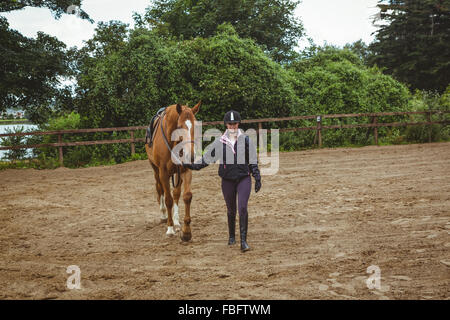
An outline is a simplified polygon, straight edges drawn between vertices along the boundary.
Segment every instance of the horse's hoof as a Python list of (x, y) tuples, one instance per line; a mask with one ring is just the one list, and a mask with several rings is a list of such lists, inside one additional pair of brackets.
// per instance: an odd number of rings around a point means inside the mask
[(166, 233), (166, 235), (170, 237), (175, 235), (175, 231), (174, 231), (173, 227), (168, 227), (168, 229)]
[(181, 230), (181, 225), (179, 224), (174, 224), (175, 231), (177, 232)]
[(190, 241), (192, 237), (191, 233), (182, 233), (181, 236), (182, 241), (186, 242)]

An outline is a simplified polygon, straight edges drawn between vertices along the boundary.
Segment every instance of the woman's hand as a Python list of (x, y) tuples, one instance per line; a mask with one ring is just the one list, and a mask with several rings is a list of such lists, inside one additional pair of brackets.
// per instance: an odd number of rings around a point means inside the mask
[(190, 163), (182, 163), (182, 166), (185, 168), (198, 171), (199, 170), (203, 168), (204, 167), (200, 164)]
[(182, 165), (183, 167), (188, 169), (195, 170), (193, 167), (194, 167), (194, 164), (188, 163), (182, 163)]
[(261, 179), (256, 179), (255, 182), (255, 193), (257, 193), (261, 188)]

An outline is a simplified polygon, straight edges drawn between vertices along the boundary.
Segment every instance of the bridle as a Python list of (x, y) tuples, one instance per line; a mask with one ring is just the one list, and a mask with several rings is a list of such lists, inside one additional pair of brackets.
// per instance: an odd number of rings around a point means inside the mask
[[(178, 178), (177, 180), (177, 184), (175, 186), (174, 179), (174, 175), (171, 176), (172, 180), (172, 184), (174, 188), (176, 188), (180, 185), (181, 181), (180, 175), (182, 162), (179, 158), (177, 154), (174, 153), (164, 132), (165, 128), (164, 124), (164, 120), (166, 113), (165, 109), (163, 113), (161, 116), (161, 125), (160, 123), (162, 137), (167, 147), (171, 154), (172, 158), (172, 159), (176, 159), (176, 163), (174, 162), (175, 166), (176, 166)], [(196, 143), (192, 140), (188, 141), (182, 141), (183, 144), (191, 143), (195, 144)]]

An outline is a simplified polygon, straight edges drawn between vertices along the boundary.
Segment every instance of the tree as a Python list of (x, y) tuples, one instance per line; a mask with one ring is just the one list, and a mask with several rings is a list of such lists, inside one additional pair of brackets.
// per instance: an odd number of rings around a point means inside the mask
[[(45, 122), (53, 110), (63, 101), (67, 102), (71, 91), (66, 87), (62, 87), (61, 79), (71, 74), (70, 63), (70, 50), (66, 51), (66, 45), (54, 37), (38, 32), (36, 39), (25, 37), (17, 31), (9, 28), (9, 24), (6, 18), (0, 16), (0, 58), (2, 62), (0, 66), (0, 111), (10, 108), (21, 108), (25, 110), (31, 121), (38, 123)], [(72, 4), (79, 5), (82, 1), (54, 1), (14, 1), (10, 0), (1, 2), (0, 7), (0, 12), (22, 9), (26, 6), (47, 7), (54, 13), (55, 18), (59, 18)], [(86, 13), (80, 10), (80, 17), (90, 20)]]
[(68, 75), (67, 61), (65, 54), (65, 44), (55, 38), (38, 31), (37, 39), (33, 39), (22, 36), (19, 32), (10, 29), (6, 19), (0, 17), (0, 58), (2, 62), (0, 69), (0, 108), (4, 110), (7, 108), (22, 108), (29, 112), (30, 119), (35, 122), (41, 122), (45, 120), (49, 114), (51, 105), (56, 103), (59, 93), (58, 85), (60, 84), (60, 78)]
[[(0, 145), (6, 147), (12, 147), (26, 144), (27, 140), (25, 136), (11, 136), (7, 137), (0, 138)], [(27, 149), (21, 149), (16, 149), (8, 150), (5, 154), (4, 159), (15, 161), (17, 160), (21, 160), (25, 158), (27, 154)], [(6, 128), (6, 133), (9, 134), (18, 133), (22, 133), (26, 132), (23, 126), (21, 127), (17, 127), (14, 129)]]
[(351, 44), (346, 44), (343, 49), (347, 49), (351, 51), (357, 55), (365, 64), (367, 64), (370, 56), (371, 56), (371, 53), (368, 46), (365, 42), (361, 39)]
[(50, 9), (56, 19), (60, 18), (63, 13), (74, 13), (69, 11), (73, 8), (77, 7), (77, 12), (82, 19), (86, 19), (92, 22), (87, 13), (80, 9), (81, 4), (82, 0), (8, 0), (0, 2), (0, 12), (8, 12), (22, 9), (28, 6), (35, 7), (44, 7)]
[(376, 33), (376, 39), (369, 47), (373, 53), (369, 62), (383, 68), (386, 73), (393, 75), (396, 79), (408, 83), (412, 89), (420, 89), (444, 91), (450, 81), (450, 0), (380, 0), (378, 6), (380, 10), (380, 19), (385, 22)]
[[(298, 107), (301, 113), (307, 115), (365, 113), (397, 111), (407, 111), (408, 106), (409, 92), (406, 86), (387, 75), (382, 74), (377, 68), (368, 68), (355, 53), (347, 49), (341, 49), (329, 46), (306, 49), (306, 57), (301, 57), (297, 60), (292, 62), (289, 69), (294, 80), (294, 91), (301, 101)], [(323, 134), (323, 138), (327, 145), (334, 146), (348, 142), (366, 144), (368, 137), (368, 129), (326, 130)], [(355, 118), (344, 118), (342, 119), (323, 119), (324, 125), (350, 124), (355, 123), (362, 120)], [(306, 139), (304, 135), (299, 134), (289, 137), (306, 145), (313, 143), (313, 136)], [(386, 132), (384, 128), (379, 128), (380, 135)], [(312, 122), (303, 124), (305, 126), (314, 126)]]
[(229, 0), (225, 1), (219, 0), (155, 0), (143, 17), (136, 15), (136, 21), (141, 24), (147, 22), (151, 27), (156, 29), (162, 34), (184, 39), (192, 39), (196, 37), (208, 38), (214, 35), (218, 26), (224, 23), (230, 23), (241, 38), (253, 38), (257, 44), (262, 45), (276, 61), (282, 61), (287, 59), (303, 34), (303, 27), (300, 21), (294, 17), (294, 10), (300, 2), (295, 0)]
[(155, 31), (139, 28), (116, 37), (121, 32), (111, 32), (118, 29), (125, 31), (120, 25), (109, 23), (98, 28), (93, 41), (87, 44), (83, 54), (80, 58), (77, 95), (77, 110), (83, 118), (83, 127), (108, 127), (146, 125), (158, 108), (178, 102), (192, 104), (201, 99), (203, 103), (198, 119), (209, 120), (220, 120), (231, 107), (239, 111), (243, 117), (248, 118), (286, 116), (290, 115), (293, 107), (299, 102), (291, 87), (289, 75), (281, 66), (270, 59), (252, 39), (240, 39), (231, 25), (220, 26), (217, 34), (209, 38), (198, 38), (182, 41), (168, 41), (158, 36)]

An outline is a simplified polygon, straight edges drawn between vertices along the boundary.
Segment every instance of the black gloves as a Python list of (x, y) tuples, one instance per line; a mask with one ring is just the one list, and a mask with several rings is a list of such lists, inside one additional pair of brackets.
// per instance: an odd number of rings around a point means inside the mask
[(255, 193), (257, 193), (261, 188), (261, 180), (260, 178), (256, 180), (255, 181)]
[(193, 170), (193, 164), (187, 163), (182, 163), (182, 166), (185, 168)]
[(197, 166), (196, 164), (184, 163), (182, 163), (182, 166), (185, 168), (193, 170), (200, 170)]
[(249, 164), (249, 168), (255, 180), (255, 193), (257, 193), (261, 188), (261, 178), (259, 169), (257, 164)]
[(182, 166), (185, 168), (193, 170), (197, 170), (197, 171), (202, 169), (207, 166), (209, 165), (202, 159), (202, 163), (182, 163)]

